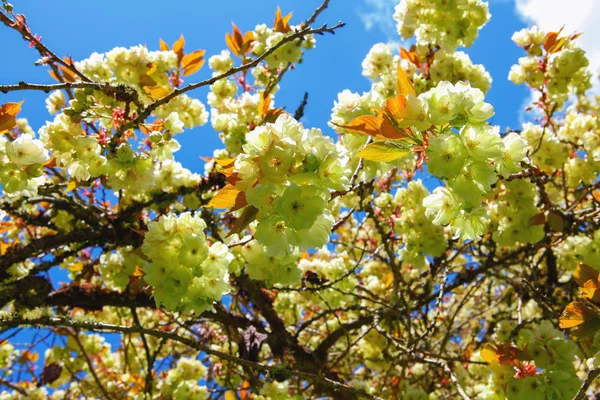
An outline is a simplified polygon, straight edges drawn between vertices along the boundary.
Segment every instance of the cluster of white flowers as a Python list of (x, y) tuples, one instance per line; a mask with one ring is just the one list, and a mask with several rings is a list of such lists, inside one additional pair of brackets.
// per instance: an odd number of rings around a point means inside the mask
[(162, 305), (168, 310), (200, 313), (213, 308), (213, 302), (218, 301), (230, 290), (229, 282), (228, 267), (233, 258), (226, 245), (219, 242), (209, 245), (204, 233), (206, 223), (199, 217), (187, 212), (178, 216), (171, 214), (162, 216), (157, 220), (149, 223), (142, 247), (143, 252), (152, 262), (144, 266), (144, 280), (153, 286), (153, 295), (157, 303)]
[[(27, 132), (23, 132), (15, 139), (9, 140), (4, 136), (0, 137), (0, 182), (5, 192), (9, 194), (18, 194), (35, 193), (37, 187), (45, 182), (43, 175), (43, 164), (49, 160), (49, 153), (42, 141), (35, 139), (32, 133)], [(21, 124), (26, 124), (26, 121), (21, 121)]]
[(321, 131), (316, 129), (306, 129), (289, 115), (282, 115), (276, 121), (256, 128), (247, 135), (247, 142), (243, 147), (243, 153), (237, 157), (235, 164), (238, 180), (235, 184), (236, 188), (245, 193), (248, 204), (258, 209), (258, 222), (254, 236), (260, 244), (265, 245), (268, 255), (283, 256), (315, 247), (320, 247), (327, 243), (334, 220), (328, 206), (331, 190), (346, 190), (349, 186), (350, 171), (347, 166), (348, 158), (340, 147), (336, 146), (331, 139), (323, 135)]
[[(313, 35), (308, 35), (303, 38), (294, 40), (284, 44), (266, 58), (266, 61), (269, 69), (286, 68), (290, 63), (294, 63), (301, 60), (304, 50), (309, 50), (315, 47), (315, 40)], [(278, 44), (288, 33), (280, 32), (270, 28), (266, 24), (257, 25), (254, 31), (256, 40), (253, 44), (252, 53), (258, 56), (262, 55), (264, 52)], [(299, 30), (302, 26), (290, 26), (290, 30)]]
[(492, 216), (493, 223), (497, 224), (496, 229), (491, 229), (493, 232), (493, 239), (501, 246), (511, 246), (517, 243), (535, 243), (542, 239), (544, 235), (544, 228), (543, 224), (533, 224), (532, 219), (542, 211), (536, 206), (538, 198), (538, 190), (534, 184), (525, 180), (513, 180), (515, 181), (505, 182), (498, 188), (498, 195), (497, 202), (488, 204), (488, 214)]
[[(517, 351), (523, 351), (521, 358), (530, 359), (521, 363), (519, 371), (515, 374), (516, 367), (508, 363), (501, 363), (497, 360), (492, 360), (490, 365), (483, 369), (479, 366), (470, 366), (469, 371), (478, 374), (492, 370), (487, 386), (479, 388), (478, 398), (488, 400), (505, 398), (517, 400), (555, 398), (572, 398), (577, 392), (581, 384), (573, 364), (575, 357), (578, 352), (576, 344), (572, 341), (565, 341), (563, 332), (556, 329), (550, 321), (545, 320), (540, 323), (518, 331), (516, 342)], [(510, 334), (515, 327), (514, 323), (505, 321), (498, 326), (496, 337), (510, 345)]]
[[(472, 239), (476, 238), (484, 233), (488, 217), (482, 205), (482, 196), (490, 192), (499, 175), (508, 175), (521, 169), (520, 162), (526, 158), (526, 143), (515, 134), (500, 138), (498, 127), (490, 127), (485, 121), (493, 115), (493, 108), (483, 101), (485, 97), (480, 90), (471, 88), (468, 84), (459, 83), (455, 86), (446, 82), (441, 82), (437, 87), (419, 96), (417, 107), (426, 107), (429, 123), (440, 127), (438, 135), (429, 139), (427, 150), (428, 162), (427, 166), (430, 173), (446, 181), (447, 186), (436, 188), (433, 194), (424, 199), (423, 203), (427, 209), (427, 213), (436, 224), (450, 224), (456, 236)], [(458, 135), (451, 127), (459, 131)]]
[(447, 240), (441, 227), (432, 223), (427, 216), (423, 201), (429, 193), (421, 180), (411, 182), (404, 188), (398, 190), (394, 196), (393, 202), (398, 208), (398, 216), (394, 218), (394, 231), (401, 239), (403, 246), (398, 253), (403, 263), (411, 265), (416, 271), (421, 270), (427, 265), (427, 257), (440, 257), (447, 248)]
[(478, 35), (478, 31), (487, 23), (490, 17), (487, 2), (480, 0), (403, 0), (396, 6), (394, 18), (397, 22), (397, 30), (404, 40), (415, 35), (417, 41), (417, 45), (426, 47), (439, 45), (442, 49), (451, 52), (460, 46), (470, 47)]
[(588, 69), (589, 62), (585, 55), (585, 51), (571, 38), (565, 38), (560, 48), (554, 49), (550, 47), (544, 52), (547, 34), (534, 26), (533, 28), (526, 28), (514, 34), (512, 38), (515, 43), (526, 50), (528, 55), (519, 59), (519, 64), (512, 66), (508, 78), (515, 84), (526, 84), (533, 88), (539, 88), (545, 85), (547, 89), (547, 94), (553, 102), (561, 105), (567, 100), (570, 93), (582, 94), (591, 87), (590, 79), (591, 75)]

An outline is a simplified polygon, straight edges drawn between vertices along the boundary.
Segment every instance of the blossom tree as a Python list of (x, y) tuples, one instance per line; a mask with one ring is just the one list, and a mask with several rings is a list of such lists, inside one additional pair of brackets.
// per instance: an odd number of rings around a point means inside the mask
[[(78, 61), (55, 54), (11, 3), (1, 0), (0, 22), (39, 53), (38, 67), (47, 69), (57, 84), (22, 83), (0, 86), (0, 92), (44, 91), (52, 120), (34, 130), (20, 112), (21, 103), (0, 102), (0, 233), (0, 399), (306, 399), (583, 399), (600, 391), (596, 378), (600, 373), (600, 275), (600, 102), (590, 92), (592, 76), (576, 33), (523, 29), (512, 37), (525, 54), (510, 71), (509, 80), (532, 88), (532, 122), (504, 131), (489, 122), (495, 111), (484, 99), (492, 80), (483, 65), (474, 65), (461, 48), (470, 46), (491, 16), (483, 0), (401, 0), (395, 11), (399, 36), (417, 43), (408, 49), (376, 43), (363, 60), (363, 75), (373, 82), (368, 93), (355, 93), (351, 82), (332, 104), (330, 125), (312, 128), (302, 123), (308, 95), (295, 111), (276, 102), (280, 82), (320, 40), (332, 40), (343, 24), (317, 25), (330, 0), (299, 22), (277, 9), (274, 22), (244, 33), (234, 24), (219, 55), (186, 48), (184, 36), (171, 45), (156, 39), (156, 47), (119, 48)], [(193, 173), (175, 160), (179, 134), (209, 122), (224, 145), (206, 160), (203, 174)], [(56, 288), (51, 277), (61, 270), (69, 274), (69, 281)], [(194, 88), (211, 87), (207, 100), (194, 98)], [(432, 176), (438, 184), (424, 184)]]

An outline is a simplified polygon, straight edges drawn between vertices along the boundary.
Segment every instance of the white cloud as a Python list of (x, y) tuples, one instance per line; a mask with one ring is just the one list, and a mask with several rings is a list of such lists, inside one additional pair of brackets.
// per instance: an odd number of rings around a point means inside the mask
[(365, 30), (369, 31), (373, 29), (378, 29), (385, 35), (388, 42), (395, 50), (402, 42), (396, 28), (396, 22), (393, 18), (395, 6), (401, 1), (399, 0), (364, 0), (364, 7), (359, 8), (357, 11), (364, 25)]
[(525, 22), (535, 24), (544, 31), (557, 31), (564, 25), (564, 33), (583, 32), (582, 36), (577, 40), (586, 52), (590, 63), (590, 69), (595, 76), (600, 68), (600, 43), (598, 39), (600, 35), (600, 2), (596, 0), (515, 0), (516, 9)]

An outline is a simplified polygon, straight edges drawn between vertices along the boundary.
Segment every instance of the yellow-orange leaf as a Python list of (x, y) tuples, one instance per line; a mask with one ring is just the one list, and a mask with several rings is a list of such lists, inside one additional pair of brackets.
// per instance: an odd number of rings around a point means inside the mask
[(596, 280), (589, 280), (582, 286), (581, 290), (583, 297), (587, 299), (596, 304), (600, 304), (600, 289), (600, 283)]
[(367, 160), (383, 162), (389, 162), (402, 157), (410, 153), (410, 149), (396, 142), (376, 142), (370, 144), (361, 150), (358, 154), (358, 156)]
[(178, 55), (178, 59), (181, 60), (183, 58), (184, 54), (184, 50), (185, 40), (183, 34), (181, 34), (179, 39), (173, 44), (173, 46), (172, 50)]
[(218, 159), (215, 158), (214, 161), (220, 166), (225, 169), (229, 169), (233, 167), (236, 160), (236, 158), (232, 158)]
[(12, 245), (12, 243), (7, 243), (1, 240), (0, 241), (0, 255), (4, 255)]
[(181, 61), (181, 65), (184, 70), (183, 76), (188, 76), (198, 71), (203, 65), (205, 61), (203, 58), (206, 50), (197, 50), (184, 56)]
[(240, 57), (244, 54), (250, 50), (251, 43), (255, 40), (254, 35), (251, 31), (247, 32), (244, 36), (242, 33), (232, 21), (233, 34), (226, 33), (226, 43), (230, 50), (236, 55)]
[(67, 185), (66, 189), (64, 191), (65, 195), (66, 194), (74, 190), (77, 186), (77, 185), (76, 181), (72, 180), (70, 180)]
[(388, 273), (384, 275), (382, 281), (384, 288), (389, 288), (392, 284), (394, 280), (393, 274), (392, 272), (388, 272)]
[(33, 362), (33, 363), (37, 362), (39, 358), (39, 354), (35, 352), (31, 352), (27, 350), (24, 350), (21, 354), (19, 361), (20, 363)]
[(416, 46), (412, 45), (410, 51), (408, 51), (401, 47), (400, 50), (400, 57), (409, 61), (419, 68), (421, 67), (419, 60), (418, 55), (416, 51)]
[(235, 186), (231, 185), (226, 185), (215, 195), (205, 207), (211, 207), (221, 209), (230, 208), (235, 206), (237, 197), (240, 192)]
[(161, 39), (159, 39), (160, 50), (163, 51), (168, 51), (169, 49), (169, 47), (166, 42)]
[(583, 287), (587, 281), (591, 280), (597, 282), (600, 274), (597, 270), (588, 265), (579, 262), (576, 269), (573, 273), (573, 277), (578, 286)]
[(484, 361), (490, 364), (496, 364), (498, 363), (497, 352), (495, 348), (492, 344), (488, 343), (486, 343), (480, 351), (481, 356)]
[(397, 90), (398, 96), (402, 96), (404, 97), (410, 94), (416, 96), (416, 93), (412, 84), (406, 72), (401, 66), (401, 62), (398, 63), (397, 80)]
[(163, 97), (164, 97), (170, 93), (168, 90), (163, 87), (159, 85), (154, 85), (156, 86), (145, 86), (143, 87), (144, 91), (154, 99), (159, 99)]
[(595, 310), (593, 310), (584, 303), (580, 301), (574, 301), (569, 304), (566, 307), (559, 319), (559, 327), (562, 329), (566, 329), (575, 327), (579, 325), (596, 316)]
[(232, 52), (238, 56), (242, 56), (243, 37), (242, 33), (236, 25), (232, 21), (233, 34), (226, 33), (226, 43), (229, 48)]
[(287, 15), (284, 17), (282, 17), (281, 10), (278, 6), (275, 17), (274, 28), (273, 26), (274, 31), (284, 33), (288, 33), (292, 30), (289, 24), (289, 20), (290, 20), (292, 16), (291, 12)]
[(154, 74), (158, 69), (158, 65), (156, 62), (152, 62), (147, 64), (148, 70), (146, 73), (147, 76)]
[(491, 364), (504, 364), (511, 365), (509, 364), (517, 365), (522, 361), (526, 361), (531, 360), (531, 357), (524, 351), (516, 347), (508, 345), (495, 345), (490, 343), (486, 343), (480, 352), (483, 360)]
[[(63, 65), (58, 64), (57, 66), (58, 70), (58, 74), (53, 71), (55, 70), (50, 70), (48, 71), (52, 78), (60, 82), (66, 82), (71, 83), (76, 81), (76, 77), (75, 73), (68, 68)], [(64, 57), (64, 61), (71, 65), (74, 63), (70, 57)]]
[(73, 264), (68, 267), (68, 270), (72, 272), (78, 272), (83, 270), (84, 266), (85, 265), (81, 262), (78, 262)]
[(235, 392), (231, 391), (227, 391), (224, 396), (224, 400), (236, 400), (236, 397)]
[(20, 111), (23, 101), (17, 103), (10, 102), (3, 104), (0, 108), (0, 134), (4, 133), (13, 129), (17, 125), (16, 118), (17, 115)]

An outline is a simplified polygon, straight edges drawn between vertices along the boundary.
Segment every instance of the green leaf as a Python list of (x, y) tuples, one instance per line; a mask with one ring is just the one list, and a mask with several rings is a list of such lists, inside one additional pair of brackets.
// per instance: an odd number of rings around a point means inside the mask
[(373, 161), (388, 162), (395, 160), (408, 154), (412, 151), (401, 143), (387, 141), (385, 142), (378, 142), (372, 143), (367, 146), (358, 153), (358, 156), (367, 160)]

